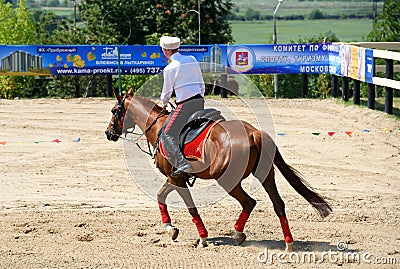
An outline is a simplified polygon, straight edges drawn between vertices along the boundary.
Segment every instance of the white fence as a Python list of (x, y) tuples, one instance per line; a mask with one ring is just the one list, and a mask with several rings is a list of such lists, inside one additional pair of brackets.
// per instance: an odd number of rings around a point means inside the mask
[[(368, 84), (368, 108), (375, 109), (375, 85), (381, 86), (385, 87), (385, 112), (389, 114), (393, 114), (393, 89), (400, 90), (400, 81), (394, 79), (394, 73), (400, 71), (400, 64), (394, 64), (395, 61), (400, 62), (400, 42), (358, 42), (350, 44), (373, 49), (373, 54), (374, 60), (379, 59), (385, 59), (386, 65), (381, 65), (375, 66), (375, 72), (385, 72), (385, 77), (379, 77), (374, 74), (372, 81), (373, 82)], [(354, 104), (360, 104), (359, 95), (359, 81), (354, 80), (355, 92), (356, 90), (354, 97)], [(343, 79), (343, 92), (348, 89), (348, 78)], [(343, 99), (347, 101), (346, 93), (343, 94)]]

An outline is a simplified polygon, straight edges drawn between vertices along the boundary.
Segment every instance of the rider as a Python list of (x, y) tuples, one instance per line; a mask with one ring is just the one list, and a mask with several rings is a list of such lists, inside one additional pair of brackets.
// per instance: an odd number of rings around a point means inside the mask
[(169, 161), (176, 169), (170, 174), (173, 178), (184, 174), (193, 172), (190, 162), (185, 158), (180, 149), (179, 144), (179, 135), (183, 127), (192, 113), (204, 109), (204, 96), (205, 86), (199, 64), (196, 59), (192, 56), (181, 55), (178, 51), (180, 45), (180, 41), (179, 37), (162, 36), (160, 40), (160, 45), (165, 56), (170, 62), (163, 71), (164, 80), (163, 87), (160, 98), (165, 110), (174, 90), (176, 97), (176, 109), (172, 111), (165, 124), (165, 128), (161, 137), (164, 149), (168, 152)]

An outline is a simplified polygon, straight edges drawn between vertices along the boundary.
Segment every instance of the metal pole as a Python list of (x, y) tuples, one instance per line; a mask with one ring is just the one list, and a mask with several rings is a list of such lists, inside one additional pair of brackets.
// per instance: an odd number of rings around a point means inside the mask
[[(273, 43), (276, 44), (277, 42), (276, 24), (276, 14), (279, 8), (279, 7), (283, 1), (284, 0), (278, 0), (278, 3), (274, 11), (273, 16)], [(274, 74), (274, 97), (275, 99), (278, 98), (278, 75), (276, 74)]]
[[(393, 88), (387, 87), (385, 87), (386, 91), (385, 92), (385, 112), (389, 114), (393, 114)], [(393, 60), (391, 59), (386, 59), (386, 73), (385, 77), (389, 79), (393, 79), (394, 71)]]
[(349, 82), (348, 77), (343, 76), (342, 79), (342, 100), (346, 102), (348, 101), (349, 91)]
[(76, 0), (74, 0), (74, 6), (73, 4), (74, 8), (74, 43), (76, 43)]
[(201, 43), (201, 21), (200, 0), (198, 0), (198, 40), (200, 46)]
[(195, 12), (198, 16), (198, 45), (202, 44), (201, 43), (201, 17), (200, 4), (200, 0), (198, 0), (198, 9), (196, 10), (190, 10), (187, 12)]
[[(119, 95), (122, 95), (122, 90), (121, 75), (121, 71), (120, 52), (120, 46), (117, 47), (118, 57), (118, 67), (117, 71), (118, 77), (118, 83)], [(124, 45), (126, 41), (127, 42), (131, 35), (131, 23), (130, 19), (126, 14), (124, 11), (123, 14), (128, 18), (129, 28), (129, 34), (127, 38), (123, 41), (122, 45)], [(110, 10), (103, 15), (101, 22), (101, 26), (103, 27), (103, 23), (106, 16), (110, 13), (115, 11), (117, 10)]]
[(119, 95), (122, 95), (122, 91), (121, 76), (121, 70), (120, 55), (120, 48), (118, 45), (117, 49), (118, 55), (118, 83)]
[(360, 81), (358, 80), (353, 80), (354, 90), (353, 99), (353, 103), (356, 105), (360, 105)]

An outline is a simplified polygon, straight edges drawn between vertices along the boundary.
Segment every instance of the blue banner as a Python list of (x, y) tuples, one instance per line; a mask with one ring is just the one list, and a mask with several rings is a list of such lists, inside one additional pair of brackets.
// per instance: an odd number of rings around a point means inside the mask
[[(254, 74), (315, 74), (328, 73), (342, 76), (346, 76), (363, 81), (372, 82), (374, 61), (373, 50), (342, 44), (322, 43), (324, 44), (267, 44), (245, 45), (206, 45), (180, 46), (179, 53), (193, 55), (198, 61), (203, 72), (226, 72), (226, 66), (229, 73)], [(169, 62), (158, 45), (149, 46), (89, 45), (36, 45), (18, 46), (0, 45), (0, 75), (40, 75), (44, 76), (75, 75), (117, 75), (120, 69), (121, 75), (143, 74), (149, 75), (161, 73)]]
[[(118, 74), (119, 66), (121, 75), (144, 74), (150, 75), (162, 72), (165, 67), (168, 63), (168, 59), (164, 56), (160, 46), (120, 46), (114, 45), (106, 46), (102, 45), (84, 46), (57, 46), (53, 45), (49, 46), (44, 45), (40, 46), (9, 46), (0, 46), (0, 57), (1, 61), (0, 74), (15, 75), (91, 75), (99, 74), (102, 75), (109, 74), (113, 75)], [(180, 51), (183, 54), (189, 54), (195, 56), (202, 66), (203, 71), (207, 72), (212, 71), (222, 71), (222, 68), (215, 68), (215, 64), (222, 64), (222, 51), (218, 46), (206, 45), (204, 46), (181, 46)]]
[(329, 67), (328, 44), (272, 44), (270, 45), (228, 45), (227, 50), (229, 71), (233, 73), (256, 74), (287, 74), (310, 73), (329, 73)]

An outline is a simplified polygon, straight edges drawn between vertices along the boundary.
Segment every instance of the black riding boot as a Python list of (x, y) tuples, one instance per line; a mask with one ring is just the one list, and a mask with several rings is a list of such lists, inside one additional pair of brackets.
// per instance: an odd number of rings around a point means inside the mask
[(185, 158), (180, 149), (177, 141), (175, 138), (164, 133), (161, 136), (162, 141), (164, 149), (166, 150), (168, 154), (169, 160), (172, 166), (173, 166), (177, 169), (175, 171), (171, 173), (171, 176), (174, 177), (180, 176), (184, 174), (185, 173), (191, 173), (192, 171), (192, 167), (189, 161)]

